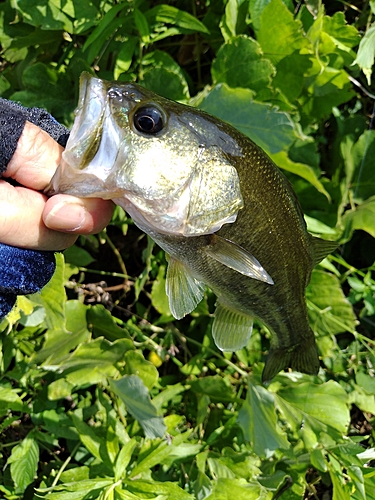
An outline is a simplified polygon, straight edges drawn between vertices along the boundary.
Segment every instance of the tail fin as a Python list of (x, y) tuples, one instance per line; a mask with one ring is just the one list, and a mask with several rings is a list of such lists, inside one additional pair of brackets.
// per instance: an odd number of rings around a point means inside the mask
[(318, 374), (320, 364), (314, 338), (312, 341), (305, 341), (293, 346), (286, 348), (271, 348), (271, 349), (267, 358), (265, 367), (262, 374), (262, 379), (263, 383), (269, 382), (280, 371), (286, 368), (291, 368), (292, 370), (314, 375)]

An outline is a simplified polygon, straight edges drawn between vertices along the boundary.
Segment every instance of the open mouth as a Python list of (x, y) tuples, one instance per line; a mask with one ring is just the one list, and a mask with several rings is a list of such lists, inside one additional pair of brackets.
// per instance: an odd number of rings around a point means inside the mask
[(108, 83), (87, 73), (82, 73), (80, 80), (79, 102), (75, 112), (75, 119), (60, 165), (45, 192), (49, 196), (58, 193), (62, 193), (85, 197), (95, 196), (108, 198), (112, 196), (105, 187), (105, 182), (114, 166), (123, 134), (121, 130), (117, 125), (111, 111), (110, 100), (108, 94)]

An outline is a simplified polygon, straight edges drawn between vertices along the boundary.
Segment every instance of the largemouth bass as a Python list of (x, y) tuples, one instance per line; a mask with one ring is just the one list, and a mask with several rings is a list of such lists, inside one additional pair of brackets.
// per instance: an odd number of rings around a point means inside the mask
[(319, 361), (313, 333), (308, 323), (305, 293), (313, 267), (338, 246), (333, 242), (327, 242), (311, 236), (307, 231), (302, 211), (289, 182), (261, 148), (231, 126), (199, 110), (167, 100), (133, 83), (108, 82), (84, 73), (81, 78), (79, 103), (74, 124), (60, 165), (46, 190), (48, 194), (64, 193), (81, 197), (99, 197), (112, 200), (126, 210), (139, 228), (151, 236), (157, 244), (167, 252), (169, 259), (166, 280), (166, 289), (172, 314), (179, 319), (190, 313), (203, 298), (205, 284), (218, 296), (211, 334), (220, 350), (235, 351), (245, 346), (250, 338), (254, 318), (258, 319), (271, 331), (271, 344), (262, 379), (268, 381), (283, 369), (288, 368), (314, 375), (319, 371)]

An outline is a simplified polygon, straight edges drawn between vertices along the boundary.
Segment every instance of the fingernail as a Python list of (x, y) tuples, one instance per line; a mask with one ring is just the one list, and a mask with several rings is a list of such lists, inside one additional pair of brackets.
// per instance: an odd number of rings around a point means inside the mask
[(60, 203), (55, 206), (47, 215), (44, 219), (45, 225), (51, 229), (69, 232), (70, 231), (77, 231), (84, 225), (86, 218), (86, 209), (81, 205), (74, 203)]

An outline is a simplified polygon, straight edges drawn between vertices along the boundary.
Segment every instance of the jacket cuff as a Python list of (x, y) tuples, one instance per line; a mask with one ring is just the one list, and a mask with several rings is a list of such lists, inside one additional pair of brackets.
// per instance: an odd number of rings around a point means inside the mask
[(22, 133), (26, 120), (38, 126), (45, 131), (62, 146), (65, 147), (69, 134), (69, 130), (65, 127), (57, 122), (47, 111), (39, 108), (26, 108), (14, 102), (0, 98), (0, 176), (6, 171), (7, 166), (13, 155), (16, 149), (18, 141)]

